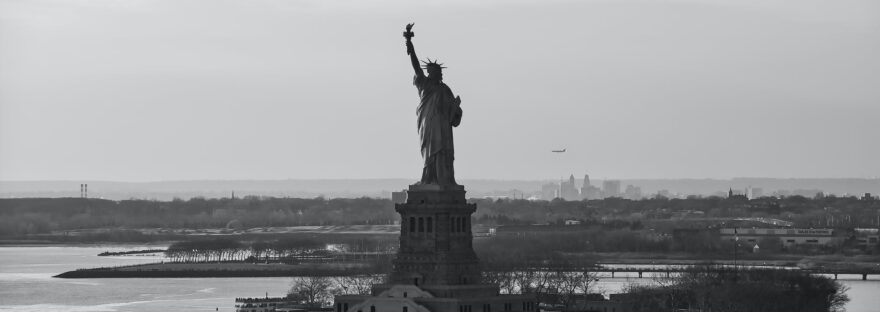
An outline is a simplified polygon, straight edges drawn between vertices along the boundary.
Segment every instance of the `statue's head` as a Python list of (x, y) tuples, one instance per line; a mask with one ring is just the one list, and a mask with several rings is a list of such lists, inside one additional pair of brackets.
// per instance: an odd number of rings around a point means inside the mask
[(445, 68), (442, 63), (437, 63), (437, 60), (431, 61), (429, 58), (428, 61), (422, 61), (425, 65), (422, 67), (428, 72), (428, 77), (433, 79), (442, 80), (442, 69)]

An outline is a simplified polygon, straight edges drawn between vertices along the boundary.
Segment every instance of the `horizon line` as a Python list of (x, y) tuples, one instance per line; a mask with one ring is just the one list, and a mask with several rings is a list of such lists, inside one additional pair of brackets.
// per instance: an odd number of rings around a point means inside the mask
[[(272, 182), (295, 181), (365, 181), (388, 180), (407, 180), (418, 181), (418, 178), (401, 178), (396, 178), (283, 178), (269, 179), (247, 178), (209, 179), (183, 179), (161, 180), (145, 180), (141, 181), (123, 180), (91, 179), (52, 179), (18, 180), (0, 180), (0, 183), (26, 183), (49, 182), (75, 182), (79, 183), (88, 182), (121, 183), (162, 183), (185, 182)], [(698, 178), (688, 177), (666, 178), (598, 178), (590, 177), (591, 180), (617, 180), (621, 181), (636, 180), (716, 180), (721, 181), (726, 180), (749, 179), (792, 180), (880, 180), (880, 177), (751, 177), (745, 176), (743, 177), (726, 177), (722, 178), (712, 177)], [(461, 181), (491, 181), (524, 182), (556, 181), (560, 178), (513, 178), (509, 179), (499, 178), (460, 178)], [(581, 179), (576, 176), (577, 181)]]

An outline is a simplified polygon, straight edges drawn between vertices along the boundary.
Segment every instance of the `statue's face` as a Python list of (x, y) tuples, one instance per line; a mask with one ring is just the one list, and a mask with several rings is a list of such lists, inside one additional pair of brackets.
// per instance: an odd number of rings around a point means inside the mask
[(433, 79), (442, 80), (442, 69), (437, 67), (429, 67), (427, 70), (429, 77)]
[(439, 80), (443, 80), (443, 70), (442, 70), (438, 68), (436, 69), (428, 68), (428, 77)]

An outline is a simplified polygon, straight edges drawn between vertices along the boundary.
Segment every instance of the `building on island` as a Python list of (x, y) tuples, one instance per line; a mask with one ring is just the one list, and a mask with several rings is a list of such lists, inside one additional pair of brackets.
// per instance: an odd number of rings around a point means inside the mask
[(765, 238), (779, 238), (784, 246), (789, 247), (795, 245), (811, 244), (816, 245), (827, 245), (831, 243), (834, 238), (832, 229), (807, 229), (785, 228), (721, 228), (720, 233), (722, 239), (732, 241), (738, 238), (740, 242), (756, 243)]

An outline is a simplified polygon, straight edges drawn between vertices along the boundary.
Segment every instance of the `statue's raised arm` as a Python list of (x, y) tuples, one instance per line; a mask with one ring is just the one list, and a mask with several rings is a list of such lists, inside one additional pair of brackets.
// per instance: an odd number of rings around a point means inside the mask
[(406, 25), (406, 31), (402, 34), (406, 39), (407, 54), (410, 56), (411, 62), (416, 76), (424, 77), (424, 73), (420, 65), (414, 49), (413, 42), (412, 44), (411, 38), (414, 37), (414, 32), (410, 31), (415, 23), (411, 23)]

